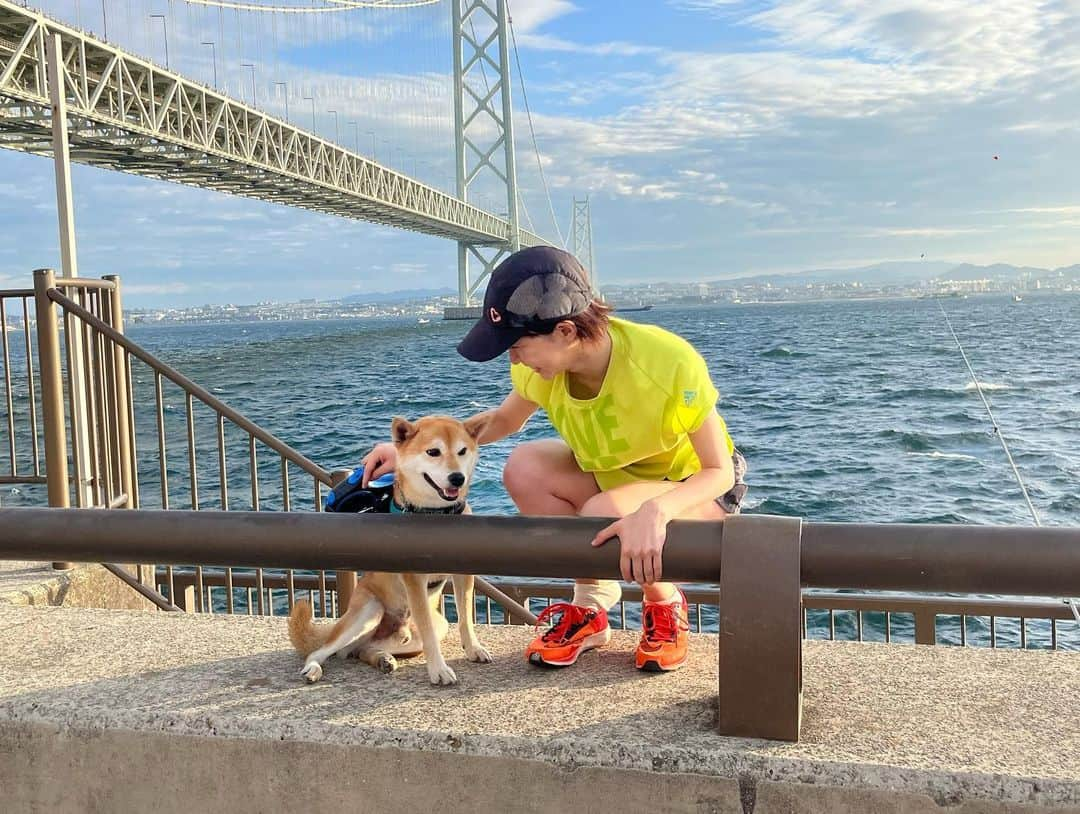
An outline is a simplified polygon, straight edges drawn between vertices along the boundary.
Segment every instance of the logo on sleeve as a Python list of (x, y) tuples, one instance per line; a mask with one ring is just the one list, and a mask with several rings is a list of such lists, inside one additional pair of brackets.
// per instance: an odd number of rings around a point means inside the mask
[(696, 399), (697, 395), (697, 390), (683, 390), (683, 399), (685, 407), (691, 407), (694, 403)]

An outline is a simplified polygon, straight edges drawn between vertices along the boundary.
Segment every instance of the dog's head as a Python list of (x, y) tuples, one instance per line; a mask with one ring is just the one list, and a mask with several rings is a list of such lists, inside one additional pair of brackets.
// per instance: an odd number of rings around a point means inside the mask
[(463, 422), (447, 416), (428, 416), (412, 422), (397, 416), (392, 421), (392, 438), (397, 450), (395, 489), (404, 501), (416, 507), (428, 509), (445, 509), (454, 505), (464, 505), (478, 458), (478, 438), (488, 421), (487, 416), (477, 416)]

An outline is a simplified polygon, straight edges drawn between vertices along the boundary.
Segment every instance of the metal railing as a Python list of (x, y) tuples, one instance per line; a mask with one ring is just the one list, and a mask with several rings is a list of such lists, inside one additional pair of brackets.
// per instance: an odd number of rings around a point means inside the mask
[[(722, 522), (673, 521), (665, 548), (665, 575), (674, 581), (719, 583), (719, 592), (711, 588), (720, 637), (720, 730), (726, 734), (797, 740), (801, 717), (801, 644), (807, 601), (803, 589), (885, 590), (1055, 596), (1080, 594), (1080, 528), (1047, 528), (932, 525), (805, 523), (793, 518), (749, 515), (731, 517)], [(458, 517), (366, 515), (361, 522), (346, 514), (167, 511), (102, 512), (93, 510), (0, 509), (0, 559), (44, 556), (77, 561), (131, 561), (145, 555), (168, 566), (195, 561), (208, 565), (261, 568), (495, 573), (518, 577), (603, 578), (618, 573), (618, 549), (582, 545), (608, 522), (603, 519), (469, 516)], [(877, 598), (828, 595), (818, 600), (827, 612), (840, 602), (868, 608)], [(925, 617), (933, 604), (898, 596), (891, 601)], [(1034, 611), (1032, 605), (982, 605), (990, 614)], [(317, 585), (324, 605), (328, 605), (325, 580)], [(266, 590), (266, 574), (252, 587)]]
[[(229, 489), (240, 478), (250, 490), (243, 507), (258, 512), (264, 509), (263, 455), (267, 449), (277, 459), (281, 485), (271, 488), (272, 508), (291, 513), (297, 507), (318, 512), (322, 509), (322, 489), (332, 487), (346, 472), (329, 472), (124, 335), (120, 279), (114, 275), (100, 279), (57, 279), (51, 269), (36, 270), (34, 294), (39, 324), (50, 328), (38, 334), (46, 439), (46, 479), (51, 507), (69, 507), (72, 499), (67, 456), (69, 448), (75, 463), (75, 506), (139, 509), (152, 502), (165, 511), (182, 502), (194, 511), (202, 510), (206, 491), (200, 489), (200, 474), (216, 470), (216, 495), (208, 507), (230, 512), (237, 493)], [(165, 567), (164, 591), (157, 591), (152, 578), (133, 581), (119, 566), (106, 566), (164, 610), (177, 610), (171, 563)], [(184, 405), (182, 428), (170, 422), (166, 387), (178, 388)], [(357, 577), (353, 571), (341, 571), (332, 576), (345, 607)], [(196, 611), (208, 610), (202, 564), (194, 563)], [(525, 621), (535, 618), (481, 580), (477, 591), (500, 600)], [(311, 489), (296, 500), (290, 466), (311, 478)], [(267, 612), (263, 569), (255, 570), (259, 614)], [(170, 476), (170, 461), (179, 455), (187, 460), (180, 486)], [(233, 612), (232, 567), (224, 567), (226, 610)], [(137, 454), (139, 436), (152, 438), (149, 448), (157, 455)], [(61, 354), (56, 327), (58, 317), (63, 319), (66, 354)], [(210, 433), (197, 420), (196, 407), (209, 411)], [(238, 456), (227, 442), (228, 436), (240, 433), (242, 450)], [(62, 391), (66, 372), (69, 418), (66, 422)], [(317, 605), (321, 616), (334, 615), (331, 602)], [(317, 575), (324, 595), (328, 574), (320, 570)], [(177, 444), (168, 430), (180, 430), (183, 440)], [(85, 401), (85, 418), (80, 419), (79, 397)], [(206, 446), (212, 446), (212, 461), (206, 461)], [(290, 584), (296, 575), (290, 570), (285, 575)], [(134, 583), (148, 584), (149, 594)], [(144, 384), (143, 392), (136, 392), (135, 383)], [(290, 608), (295, 591), (289, 590)], [(152, 412), (152, 422), (143, 417)]]
[[(35, 383), (35, 346), (31, 337), (31, 305), (34, 295), (33, 289), (10, 290), (0, 290), (0, 345), (4, 387), (5, 424), (6, 442), (3, 447), (7, 458), (6, 471), (0, 471), (0, 485), (45, 484), (41, 451), (37, 393)], [(21, 354), (18, 348), (12, 351), (13, 338), (19, 339), (23, 345)], [(28, 455), (19, 446), (27, 441), (30, 447)], [(30, 470), (20, 472), (20, 465)]]

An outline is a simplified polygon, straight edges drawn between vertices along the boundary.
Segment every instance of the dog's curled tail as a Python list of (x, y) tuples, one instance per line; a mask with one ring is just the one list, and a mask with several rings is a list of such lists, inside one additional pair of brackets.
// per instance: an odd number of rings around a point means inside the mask
[(326, 625), (326, 632), (320, 631), (313, 621), (313, 612), (311, 604), (307, 599), (296, 601), (288, 619), (288, 630), (289, 638), (293, 646), (302, 656), (306, 656), (323, 646), (328, 638), (330, 626)]

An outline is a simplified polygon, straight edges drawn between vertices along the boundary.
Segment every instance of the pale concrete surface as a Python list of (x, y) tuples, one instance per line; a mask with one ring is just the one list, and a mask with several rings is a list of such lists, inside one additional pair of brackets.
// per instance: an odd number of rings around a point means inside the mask
[[(70, 570), (54, 570), (49, 562), (0, 561), (0, 604), (61, 606), (85, 608), (118, 608), (136, 610), (154, 610), (155, 606), (102, 567), (95, 564), (78, 564)], [(136, 566), (127, 564), (125, 567), (133, 576), (137, 575)], [(145, 565), (143, 574), (149, 578), (152, 573)]]
[(1080, 811), (1080, 657), (1070, 653), (1018, 652), (896, 645), (811, 642), (805, 648), (804, 728), (799, 745), (723, 738), (715, 734), (717, 640), (712, 636), (694, 636), (689, 666), (669, 676), (639, 674), (630, 664), (635, 636), (617, 633), (611, 645), (564, 671), (537, 670), (520, 658), (529, 630), (481, 627), (481, 636), (497, 660), (489, 666), (466, 663), (452, 640), (444, 648), (461, 684), (450, 688), (431, 688), (419, 658), (389, 677), (359, 663), (330, 661), (323, 682), (309, 687), (296, 676), (301, 661), (289, 648), (281, 619), (0, 606), (0, 783), (17, 801), (46, 810), (108, 810), (107, 796), (122, 787), (132, 808), (141, 798), (131, 779), (154, 777), (158, 801), (164, 786), (192, 794), (204, 783), (216, 789), (205, 801), (224, 801), (223, 784), (239, 783), (249, 810), (274, 810), (257, 801), (340, 802), (342, 794), (373, 812), (437, 792), (450, 810), (560, 810), (559, 801), (583, 800), (581, 810), (768, 811)]

